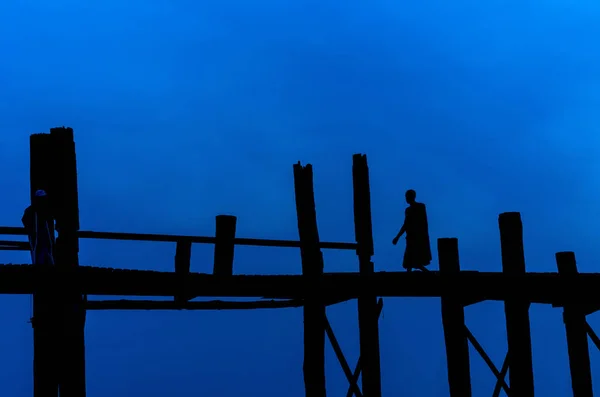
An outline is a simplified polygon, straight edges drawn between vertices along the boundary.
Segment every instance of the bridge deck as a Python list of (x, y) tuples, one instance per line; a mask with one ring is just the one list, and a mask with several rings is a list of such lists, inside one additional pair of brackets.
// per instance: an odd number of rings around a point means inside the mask
[[(220, 277), (209, 274), (191, 273), (183, 280), (180, 275), (173, 272), (143, 271), (82, 266), (71, 270), (59, 270), (49, 266), (15, 265), (0, 265), (0, 294), (31, 294), (39, 288), (75, 288), (83, 294), (93, 295), (142, 296), (172, 296), (185, 290), (186, 294), (204, 297), (262, 297), (274, 299), (301, 299), (304, 295), (304, 278), (299, 275), (239, 275)], [(593, 303), (600, 300), (600, 273), (583, 273), (567, 276), (556, 273), (529, 273), (519, 276), (512, 276), (497, 272), (482, 272), (464, 271), (457, 274), (442, 274), (438, 272), (378, 272), (366, 277), (356, 273), (326, 273), (323, 278), (322, 291), (324, 297), (333, 300), (341, 298), (357, 298), (363, 291), (383, 297), (440, 297), (445, 294), (459, 297), (467, 301), (490, 300), (500, 301), (515, 298), (525, 299), (533, 303), (562, 305), (566, 301), (584, 303)]]

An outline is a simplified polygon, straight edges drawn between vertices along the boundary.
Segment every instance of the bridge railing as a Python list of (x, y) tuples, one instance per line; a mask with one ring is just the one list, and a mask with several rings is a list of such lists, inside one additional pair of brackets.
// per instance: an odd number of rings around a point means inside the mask
[[(86, 231), (78, 231), (78, 238), (89, 239), (116, 240), (166, 242), (178, 242), (184, 240), (194, 243), (207, 244), (214, 244), (218, 238), (210, 236), (200, 236), (140, 233), (108, 232)], [(237, 245), (250, 246), (281, 247), (300, 248), (302, 243), (298, 240), (264, 239), (252, 238), (242, 238), (236, 237), (233, 242)], [(357, 250), (357, 243), (347, 242), (320, 242), (319, 247), (323, 249)], [(18, 236), (27, 234), (24, 228), (20, 227), (14, 227), (0, 226), (0, 235)], [(16, 241), (0, 240), (0, 250), (5, 246), (15, 245), (29, 250), (28, 246), (22, 246), (28, 242)]]

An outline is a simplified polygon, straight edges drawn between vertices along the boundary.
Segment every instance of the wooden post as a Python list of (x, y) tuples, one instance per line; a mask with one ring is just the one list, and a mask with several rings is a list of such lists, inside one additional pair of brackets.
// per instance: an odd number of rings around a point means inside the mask
[[(362, 369), (362, 363), (361, 358), (359, 355), (353, 374), (351, 383), (357, 383), (359, 379)], [(383, 299), (379, 297), (378, 302), (377, 312), (378, 320), (383, 308)], [(346, 397), (351, 397), (356, 394), (353, 392), (354, 389), (351, 384), (347, 392)]]
[(312, 167), (310, 164), (303, 167), (298, 163), (293, 166), (294, 174), (295, 194), (299, 234), (301, 246), (302, 273), (304, 277), (306, 294), (304, 310), (304, 363), (303, 367), (306, 397), (326, 397), (325, 376), (325, 328), (326, 312), (321, 293), (321, 286), (324, 266), (322, 254), (320, 249), (314, 196)]
[[(56, 397), (58, 393), (58, 383), (57, 366), (54, 360), (56, 355), (57, 335), (55, 326), (57, 313), (56, 308), (56, 298), (51, 285), (42, 285), (38, 291), (33, 294), (33, 315), (32, 322), (34, 341), (34, 361), (33, 365), (34, 383), (34, 397)], [(32, 134), (30, 138), (30, 185), (32, 202), (35, 191), (42, 189), (47, 192), (52, 203), (52, 177), (51, 168), (53, 153), (53, 147), (51, 138), (49, 134)]]
[(216, 218), (216, 238), (214, 250), (214, 266), (213, 275), (230, 276), (233, 274), (234, 248), (234, 242), (236, 231), (236, 217), (228, 215), (218, 215)]
[(178, 241), (176, 245), (175, 264), (175, 270), (176, 274), (185, 275), (189, 274), (190, 270), (191, 258), (191, 254), (192, 244), (191, 240), (183, 239)]
[[(534, 389), (529, 312), (530, 302), (517, 299), (505, 301), (505, 310), (508, 346), (508, 357), (510, 388), (513, 395), (521, 397), (534, 397)], [(504, 274), (518, 276), (526, 273), (523, 243), (523, 230), (520, 213), (516, 212), (507, 212), (499, 215), (499, 223), (501, 242), (502, 265)]]
[[(54, 173), (52, 194), (54, 198), (54, 208), (56, 215), (56, 226), (58, 233), (56, 244), (55, 257), (56, 268), (68, 272), (75, 271), (79, 265), (78, 255), (79, 249), (78, 232), (80, 227), (79, 221), (77, 170), (74, 138), (72, 128), (51, 128), (50, 134), (54, 143), (53, 164), (52, 168)], [(85, 372), (85, 346), (84, 337), (85, 315), (84, 298), (75, 285), (67, 285), (66, 289), (62, 290), (60, 294), (61, 317), (58, 344), (59, 348), (57, 358), (59, 363), (59, 388), (61, 397), (85, 397), (86, 393)]]
[[(442, 312), (442, 320), (444, 331), (447, 358), (448, 378), (450, 393), (450, 397), (469, 397), (472, 395), (470, 373), (469, 348), (465, 327), (464, 307), (462, 302), (455, 298), (442, 296), (441, 300)], [(458, 274), (460, 270), (458, 244), (457, 238), (440, 238), (438, 241), (438, 252), (440, 273), (445, 274)]]
[[(590, 357), (587, 336), (586, 321), (586, 316), (581, 305), (575, 305), (565, 302), (563, 315), (566, 331), (572, 387), (574, 397), (593, 397)], [(578, 274), (574, 252), (559, 252), (555, 254), (559, 274), (569, 277)]]
[(174, 302), (183, 303), (190, 299), (185, 290), (186, 280), (190, 270), (192, 242), (188, 239), (182, 239), (176, 243), (175, 266), (175, 272), (178, 276), (180, 281), (180, 292), (174, 296)]
[[(378, 318), (377, 309), (377, 296), (368, 291), (361, 291), (358, 300), (360, 355), (362, 362), (362, 379), (363, 393), (365, 397), (381, 397), (380, 353), (379, 346)], [(353, 182), (355, 237), (358, 245), (357, 250), (359, 261), (360, 274), (366, 278), (374, 273), (374, 265), (370, 258), (374, 253), (372, 229), (370, 196), (369, 175), (366, 155), (357, 154), (353, 155)]]

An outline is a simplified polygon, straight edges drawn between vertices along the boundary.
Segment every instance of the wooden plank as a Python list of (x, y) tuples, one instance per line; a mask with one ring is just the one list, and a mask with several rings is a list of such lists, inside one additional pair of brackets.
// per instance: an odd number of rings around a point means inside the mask
[(225, 215), (218, 215), (216, 218), (216, 238), (214, 250), (214, 261), (213, 274), (219, 276), (231, 276), (233, 273), (233, 269), (235, 241), (236, 227), (237, 218), (235, 216)]
[[(381, 397), (381, 380), (379, 336), (379, 329), (377, 311), (377, 295), (364, 284), (359, 287), (358, 310), (360, 354), (363, 365), (362, 382), (363, 392), (366, 397)], [(374, 265), (371, 259), (374, 252), (372, 229), (370, 196), (369, 173), (366, 155), (356, 154), (353, 157), (353, 165), (352, 169), (353, 181), (355, 237), (358, 245), (357, 252), (361, 277), (366, 281), (374, 272)]]
[[(181, 302), (149, 300), (88, 300), (86, 303), (86, 310), (242, 310), (265, 309), (288, 308), (295, 308), (304, 306), (304, 299), (277, 300), (245, 301), (224, 301), (220, 300), (202, 301), (193, 301)], [(324, 302), (325, 306), (335, 305), (345, 300), (331, 300)]]
[[(439, 298), (443, 295), (454, 296), (461, 299), (467, 299), (471, 296), (484, 296), (486, 300), (499, 301), (510, 299), (529, 300), (534, 303), (551, 304), (568, 298), (571, 302), (578, 303), (600, 301), (597, 291), (600, 286), (600, 273), (582, 273), (566, 279), (557, 273), (528, 273), (517, 277), (497, 272), (464, 272), (454, 275), (443, 275), (438, 272), (376, 272), (367, 278), (357, 273), (335, 273), (323, 274), (322, 292), (325, 299), (356, 299), (362, 287), (381, 297), (424, 297)], [(158, 296), (172, 297), (180, 288), (176, 272), (142, 271), (82, 266), (71, 271), (60, 271), (53, 269), (43, 269), (29, 265), (0, 264), (0, 294), (31, 294), (42, 285), (47, 282), (61, 288), (67, 284), (75, 284), (81, 293), (87, 295)], [(225, 280), (217, 278), (211, 274), (191, 273), (186, 281), (186, 290), (197, 297), (253, 297), (273, 299), (290, 299), (301, 298), (305, 295), (302, 275), (235, 275)]]
[[(530, 304), (527, 300), (515, 298), (505, 301), (505, 310), (508, 348), (509, 378), (511, 389), (514, 395), (521, 397), (534, 397), (534, 385), (530, 328), (529, 311)], [(501, 242), (502, 263), (503, 271), (508, 275), (521, 275), (526, 274), (523, 243), (523, 230), (520, 213), (515, 212), (500, 213), (499, 223)]]
[(8, 246), (4, 246), (0, 245), (0, 251), (30, 251), (30, 249), (24, 246), (13, 246), (15, 245)]
[[(136, 233), (106, 232), (86, 231), (78, 231), (78, 238), (115, 240), (132, 241), (175, 242), (184, 239), (190, 239), (193, 243), (214, 244), (216, 237), (158, 234)], [(300, 241), (290, 240), (269, 239), (247, 238), (235, 238), (234, 242), (236, 245), (251, 246), (299, 248), (301, 244)], [(324, 249), (351, 250), (356, 250), (358, 244), (347, 242), (319, 242), (319, 248)], [(0, 226), (0, 235), (26, 235), (25, 230), (21, 227), (12, 227)]]
[[(469, 397), (472, 395), (470, 371), (469, 349), (467, 337), (464, 331), (465, 327), (465, 321), (464, 308), (460, 300), (457, 300), (447, 296), (442, 296), (441, 303), (442, 320), (444, 331), (446, 350), (449, 388), (451, 397)], [(458, 244), (457, 238), (440, 238), (438, 241), (438, 252), (440, 273), (458, 273), (460, 270)]]
[(302, 277), (306, 299), (304, 309), (304, 364), (303, 368), (304, 374), (305, 392), (307, 397), (326, 397), (325, 366), (325, 330), (326, 312), (321, 293), (321, 288), (324, 264), (322, 254), (318, 245), (319, 239), (314, 196), (312, 166), (310, 164), (304, 167), (298, 162), (293, 168), (299, 235), (301, 243)]
[(1, 227), (0, 228), (0, 235), (11, 235), (15, 236), (19, 235), (26, 236), (27, 234), (24, 228), (22, 227), (11, 227), (3, 226)]
[[(574, 397), (593, 397), (592, 380), (590, 358), (586, 325), (586, 316), (581, 305), (574, 305), (566, 303), (564, 307), (563, 312), (568, 350), (570, 369), (572, 388)], [(578, 274), (574, 252), (559, 252), (555, 254), (559, 274), (567, 277)]]
[(0, 240), (0, 246), (7, 246), (20, 247), (29, 250), (30, 248), (29, 242), (23, 241), (14, 241), (4, 240)]
[(87, 300), (86, 307), (87, 310), (243, 310), (262, 309), (295, 308), (304, 306), (304, 300), (300, 299), (292, 300), (271, 300), (247, 302), (239, 302), (215, 300), (211, 301), (196, 301), (184, 302), (141, 300)]
[[(215, 243), (215, 237), (159, 234), (137, 233), (105, 232), (87, 231), (78, 231), (78, 238), (115, 240), (132, 241), (175, 242), (184, 239), (188, 239), (195, 243), (211, 244)], [(271, 239), (243, 238), (235, 238), (234, 242), (236, 245), (274, 247), (280, 247), (299, 248), (301, 244), (300, 241)], [(319, 247), (323, 249), (356, 250), (357, 244), (346, 242), (319, 242)], [(0, 226), (0, 235), (26, 235), (25, 230), (21, 227), (12, 227)]]

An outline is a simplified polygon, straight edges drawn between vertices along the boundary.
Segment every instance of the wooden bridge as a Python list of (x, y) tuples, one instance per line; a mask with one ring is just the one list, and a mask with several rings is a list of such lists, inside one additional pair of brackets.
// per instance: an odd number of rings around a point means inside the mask
[[(349, 383), (347, 397), (381, 397), (378, 318), (383, 306), (382, 297), (440, 297), (447, 355), (449, 392), (451, 397), (471, 397), (469, 341), (498, 378), (493, 396), (499, 396), (502, 390), (511, 397), (534, 397), (529, 311), (530, 303), (548, 304), (561, 309), (565, 323), (574, 397), (593, 396), (588, 338), (600, 349), (600, 340), (586, 322), (586, 316), (600, 308), (600, 274), (579, 274), (573, 252), (556, 253), (557, 273), (526, 273), (521, 218), (517, 212), (499, 214), (499, 223), (502, 257), (502, 272), (460, 271), (457, 238), (444, 238), (437, 240), (440, 272), (374, 272), (369, 180), (366, 155), (353, 156), (354, 213), (356, 243), (321, 242), (318, 236), (311, 166), (293, 165), (299, 241), (236, 238), (236, 217), (227, 215), (217, 215), (215, 237), (97, 232), (79, 230), (76, 160), (72, 128), (52, 128), (49, 134), (31, 135), (31, 193), (44, 188), (50, 195), (58, 232), (55, 251), (56, 266), (0, 264), (0, 294), (34, 294), (34, 397), (82, 397), (86, 396), (84, 330), (86, 310), (211, 310), (304, 307), (304, 377), (307, 397), (325, 397), (325, 340), (329, 339)], [(81, 238), (171, 242), (175, 244), (174, 272), (161, 272), (78, 266), (78, 243)], [(508, 353), (500, 368), (494, 364), (465, 324), (464, 307), (486, 300), (505, 301)], [(302, 275), (233, 275), (235, 245), (246, 245), (299, 248), (302, 259)], [(353, 370), (347, 362), (327, 319), (326, 306), (357, 298), (360, 338), (360, 359)], [(323, 273), (322, 249), (356, 250), (359, 271), (354, 273)], [(215, 244), (213, 274), (190, 273), (191, 244)], [(93, 295), (174, 297), (172, 301), (144, 300), (90, 300)], [(258, 297), (254, 302), (209, 301), (191, 301), (196, 297)], [(29, 250), (28, 244), (22, 240), (0, 240), (0, 250)], [(26, 236), (22, 227), (0, 227), (0, 235)]]

